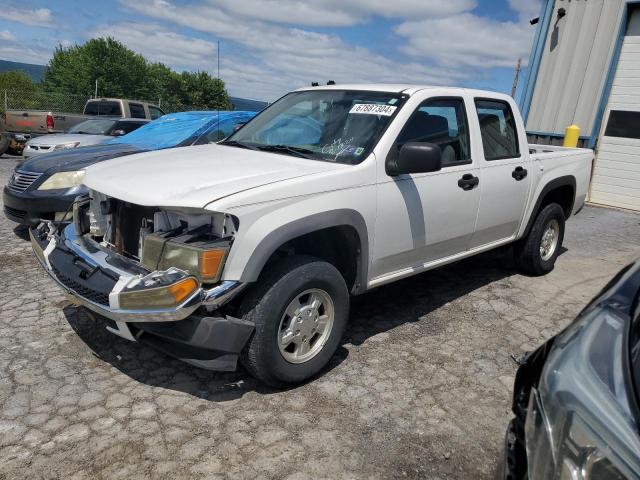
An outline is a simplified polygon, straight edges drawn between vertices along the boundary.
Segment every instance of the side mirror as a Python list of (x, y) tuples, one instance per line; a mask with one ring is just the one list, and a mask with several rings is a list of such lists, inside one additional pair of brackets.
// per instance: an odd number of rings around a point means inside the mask
[(112, 131), (111, 135), (114, 136), (121, 136), (125, 134), (126, 133), (125, 131), (121, 129), (117, 129), (117, 130)]
[(442, 153), (440, 148), (437, 144), (422, 142), (408, 142), (401, 147), (400, 151), (387, 157), (385, 168), (387, 174), (391, 176), (396, 176), (401, 174), (420, 173), (432, 172), (441, 170), (442, 166)]

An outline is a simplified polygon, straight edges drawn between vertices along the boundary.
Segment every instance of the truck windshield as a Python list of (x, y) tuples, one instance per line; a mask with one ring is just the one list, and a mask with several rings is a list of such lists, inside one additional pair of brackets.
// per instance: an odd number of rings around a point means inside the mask
[(398, 93), (341, 90), (313, 90), (290, 93), (266, 109), (238, 131), (221, 144), (278, 153), (312, 159), (349, 164), (357, 164), (364, 160), (376, 144), (407, 97)]
[(108, 131), (112, 128), (116, 121), (117, 120), (103, 119), (95, 119), (87, 120), (76, 125), (69, 129), (66, 133), (83, 134), (106, 135)]

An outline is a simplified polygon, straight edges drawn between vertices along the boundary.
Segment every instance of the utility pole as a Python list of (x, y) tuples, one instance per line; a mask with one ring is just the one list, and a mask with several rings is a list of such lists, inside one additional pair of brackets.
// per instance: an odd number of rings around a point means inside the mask
[(96, 98), (97, 100), (98, 86), (98, 79), (96, 79), (95, 82), (95, 89), (94, 98)]
[(515, 97), (516, 92), (518, 84), (520, 72), (521, 70), (521, 65), (522, 59), (518, 58), (516, 66), (514, 79), (511, 94), (512, 97)]

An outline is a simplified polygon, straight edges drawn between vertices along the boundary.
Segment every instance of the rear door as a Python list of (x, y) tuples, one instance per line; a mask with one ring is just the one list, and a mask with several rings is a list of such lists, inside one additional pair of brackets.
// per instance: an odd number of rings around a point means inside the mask
[(530, 186), (529, 157), (528, 152), (520, 152), (520, 143), (527, 145), (520, 134), (521, 122), (518, 126), (514, 113), (515, 108), (512, 103), (505, 100), (475, 98), (475, 114), (479, 127), (482, 144), (481, 175), (481, 197), (476, 228), (470, 246), (474, 248), (515, 237), (523, 216)]

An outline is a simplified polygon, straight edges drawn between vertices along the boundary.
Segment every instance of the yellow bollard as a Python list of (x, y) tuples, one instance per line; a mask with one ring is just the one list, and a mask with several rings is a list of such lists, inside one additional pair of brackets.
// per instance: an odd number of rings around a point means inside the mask
[(580, 134), (580, 129), (577, 125), (573, 124), (568, 126), (565, 131), (565, 135), (563, 143), (563, 147), (568, 147), (573, 148), (577, 147), (578, 142)]

